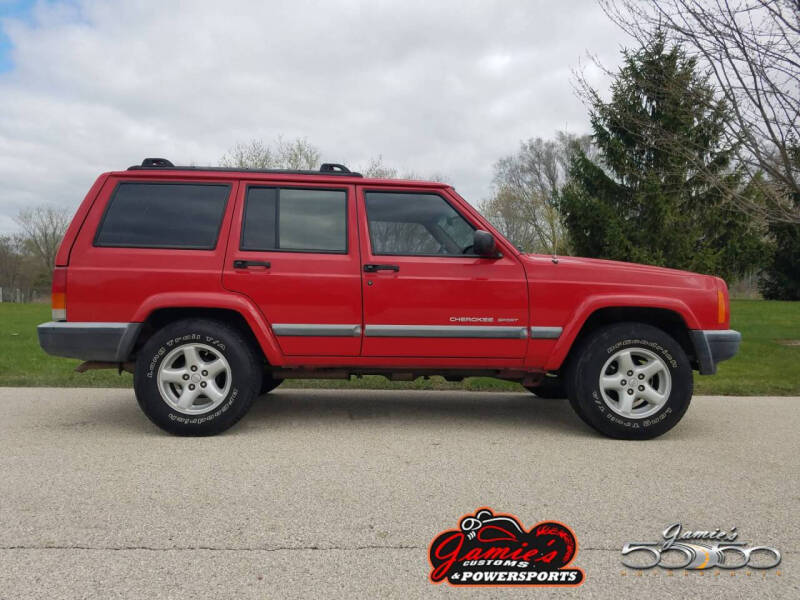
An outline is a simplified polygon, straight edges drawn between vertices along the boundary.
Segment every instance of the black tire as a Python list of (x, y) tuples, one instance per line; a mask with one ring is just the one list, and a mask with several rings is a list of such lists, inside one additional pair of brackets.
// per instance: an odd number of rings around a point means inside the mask
[[(596, 430), (610, 437), (620, 439), (649, 439), (662, 435), (674, 427), (684, 415), (689, 406), (693, 391), (692, 369), (689, 360), (681, 346), (669, 335), (662, 330), (646, 324), (629, 322), (609, 325), (597, 330), (587, 337), (576, 350), (568, 370), (569, 383), (568, 388), (570, 404), (581, 419)], [(628, 349), (633, 350), (634, 361), (642, 359), (636, 353), (650, 353), (660, 359), (669, 376), (659, 375), (651, 380), (638, 381), (639, 374), (634, 375), (635, 379), (623, 379), (633, 392), (635, 411), (657, 411), (640, 418), (619, 414), (619, 398), (616, 392), (607, 390), (604, 398), (600, 383), (601, 372), (608, 361), (618, 353)], [(644, 388), (648, 391), (659, 382), (658, 377), (663, 377), (665, 385), (668, 379), (670, 388), (663, 406), (658, 401), (648, 406), (637, 390), (641, 384), (646, 384)], [(626, 374), (616, 372), (620, 365), (615, 361), (607, 367), (605, 376), (625, 378)], [(632, 368), (639, 369), (648, 363), (642, 362)]]
[(269, 371), (264, 371), (260, 388), (259, 395), (263, 395), (268, 393), (278, 387), (285, 380), (278, 378), (273, 378)]
[(525, 386), (528, 391), (540, 398), (547, 399), (567, 399), (567, 392), (563, 380), (557, 376), (545, 376), (540, 385), (536, 386)]
[[(240, 331), (222, 322), (202, 319), (187, 319), (169, 324), (152, 335), (139, 352), (134, 375), (134, 387), (138, 403), (147, 417), (160, 428), (172, 434), (188, 436), (203, 436), (216, 434), (226, 430), (239, 421), (249, 409), (261, 386), (262, 366), (255, 351)], [(190, 347), (199, 348), (201, 360), (223, 357), (229, 368), (220, 373), (218, 381), (223, 381), (225, 393), (218, 392), (218, 398), (224, 398), (219, 404), (206, 412), (187, 414), (170, 405), (159, 388), (158, 377), (162, 364), (166, 359), (181, 362), (180, 353)], [(188, 410), (204, 411), (202, 402), (213, 403), (210, 397), (200, 396)], [(183, 389), (182, 382), (177, 385), (165, 384), (177, 396), (177, 391)], [(184, 366), (177, 369), (189, 369), (189, 361), (184, 359)], [(212, 382), (206, 384), (210, 389)]]

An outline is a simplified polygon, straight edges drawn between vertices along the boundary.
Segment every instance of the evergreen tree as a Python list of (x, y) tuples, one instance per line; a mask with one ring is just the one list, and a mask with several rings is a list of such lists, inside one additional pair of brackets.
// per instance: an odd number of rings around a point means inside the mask
[[(765, 299), (788, 300), (800, 301), (800, 223), (794, 222), (772, 222), (769, 226), (769, 234), (773, 247), (773, 251), (762, 275), (759, 288)], [(795, 167), (796, 172), (800, 172), (800, 145), (789, 146), (789, 157)], [(800, 208), (800, 194), (795, 194), (791, 200), (795, 208)]]
[(800, 300), (800, 224), (775, 222), (770, 224), (769, 229), (770, 235), (774, 241), (774, 251), (759, 283), (759, 288), (765, 299), (786, 300)]
[(577, 150), (570, 166), (570, 180), (560, 197), (560, 207), (575, 250), (581, 255), (673, 267), (731, 277), (752, 269), (761, 259), (763, 226), (734, 209), (724, 190), (740, 185), (741, 174), (731, 166), (734, 149), (725, 143), (724, 124), (729, 112), (725, 104), (715, 100), (713, 88), (696, 67), (696, 61), (677, 46), (667, 47), (663, 34), (657, 33), (646, 46), (636, 51), (623, 51), (624, 62), (611, 87), (611, 100), (605, 103), (596, 91), (589, 89), (590, 115), (597, 156), (596, 162)]

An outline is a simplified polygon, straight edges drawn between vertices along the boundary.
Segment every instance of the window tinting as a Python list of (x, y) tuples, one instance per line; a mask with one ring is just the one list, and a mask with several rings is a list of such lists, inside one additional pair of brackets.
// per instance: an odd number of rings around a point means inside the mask
[(376, 241), (374, 253), (389, 254), (438, 254), (441, 245), (425, 226), (420, 223), (416, 223), (381, 221), (370, 220), (369, 225), (371, 238)]
[(331, 190), (288, 188), (268, 188), (252, 187), (248, 189), (241, 244), (241, 250), (267, 251), (274, 250), (346, 253), (346, 192), (342, 190)]
[(203, 249), (211, 249), (215, 247), (230, 188), (228, 185), (137, 183), (119, 183), (110, 201), (95, 240), (95, 246)]
[(276, 224), (278, 189), (274, 188), (250, 188), (248, 192), (242, 236), (241, 249), (252, 250), (276, 249)]
[(373, 254), (418, 255), (472, 255), (474, 228), (440, 196), (435, 194), (423, 194), (368, 192), (364, 195)]

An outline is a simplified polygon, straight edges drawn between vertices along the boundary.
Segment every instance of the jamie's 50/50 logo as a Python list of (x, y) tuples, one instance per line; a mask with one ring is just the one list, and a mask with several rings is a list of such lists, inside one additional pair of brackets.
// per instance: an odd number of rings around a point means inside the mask
[(627, 567), (635, 569), (647, 569), (651, 568), (701, 570), (716, 568), (732, 570), (747, 567), (753, 569), (770, 569), (778, 566), (781, 561), (781, 554), (777, 549), (766, 546), (751, 546), (746, 542), (737, 541), (738, 533), (735, 527), (728, 531), (718, 529), (712, 530), (684, 531), (680, 523), (676, 523), (666, 528), (662, 534), (663, 540), (656, 542), (633, 542), (625, 544), (622, 549), (622, 563)]
[(526, 531), (515, 516), (508, 514), (496, 514), (489, 508), (481, 508), (473, 514), (464, 515), (460, 520), (458, 529), (445, 530), (434, 539), (429, 548), (429, 558), (431, 565), (430, 581), (434, 583), (445, 581), (454, 586), (578, 586), (584, 581), (584, 573), (580, 568), (566, 568), (577, 554), (577, 541), (571, 529), (561, 523), (552, 521), (538, 523)]

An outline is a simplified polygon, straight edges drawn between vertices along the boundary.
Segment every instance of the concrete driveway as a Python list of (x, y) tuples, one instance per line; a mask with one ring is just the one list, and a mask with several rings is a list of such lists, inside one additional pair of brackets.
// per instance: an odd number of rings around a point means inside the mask
[[(681, 424), (664, 437), (644, 443), (608, 440), (585, 428), (565, 402), (541, 400), (527, 394), (382, 391), (279, 390), (258, 400), (250, 414), (230, 432), (214, 438), (177, 438), (161, 433), (141, 414), (130, 390), (0, 388), (0, 598), (377, 598), (558, 596), (575, 598), (800, 597), (800, 398), (696, 398)], [(585, 570), (586, 582), (580, 589), (460, 589), (428, 583), (427, 546), (439, 531), (457, 526), (459, 517), (482, 506), (516, 514), (526, 527), (545, 519), (562, 521), (575, 531), (580, 548), (574, 564)], [(691, 529), (738, 528), (742, 540), (778, 548), (784, 556), (780, 569), (699, 572), (633, 571), (621, 566), (620, 548), (628, 541), (657, 541), (663, 528), (677, 521)]]

